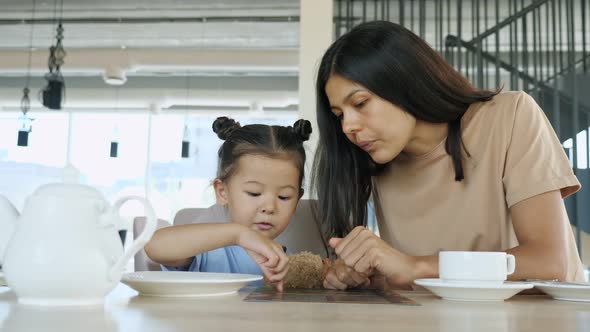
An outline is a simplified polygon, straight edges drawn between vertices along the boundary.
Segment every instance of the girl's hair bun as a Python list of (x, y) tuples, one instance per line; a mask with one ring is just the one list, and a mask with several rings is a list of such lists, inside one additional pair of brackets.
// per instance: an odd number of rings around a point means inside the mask
[(227, 117), (219, 117), (212, 123), (212, 128), (219, 138), (223, 140), (226, 140), (232, 132), (241, 127), (240, 123), (234, 120)]
[(309, 140), (312, 130), (311, 122), (307, 120), (301, 119), (295, 122), (293, 126), (293, 132), (296, 136), (299, 139), (303, 142)]

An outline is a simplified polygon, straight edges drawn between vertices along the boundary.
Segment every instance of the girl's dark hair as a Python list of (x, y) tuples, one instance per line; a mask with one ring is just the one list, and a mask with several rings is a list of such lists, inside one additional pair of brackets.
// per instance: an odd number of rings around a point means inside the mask
[(212, 128), (219, 138), (225, 141), (218, 150), (219, 161), (218, 165), (217, 178), (223, 181), (228, 180), (236, 170), (236, 163), (242, 155), (262, 155), (271, 158), (292, 159), (300, 173), (299, 185), (301, 189), (304, 173), (304, 166), (306, 157), (303, 142), (308, 140), (312, 131), (310, 120), (297, 120), (293, 126), (273, 126), (258, 124), (242, 126), (234, 120), (226, 117), (219, 117), (212, 123)]
[(445, 144), (446, 151), (452, 158), (456, 181), (463, 181), (462, 150), (469, 156), (463, 146), (460, 125), (462, 116), (473, 102), (489, 100), (499, 92), (479, 90), (449, 64), (423, 40), (400, 25), (383, 21), (375, 21), (361, 24), (342, 36), (331, 45), (322, 58), (317, 77), (317, 119), (319, 131), (319, 142), (313, 167), (312, 184), (318, 192), (320, 220), (328, 224), (329, 235), (344, 236), (355, 226), (366, 225), (367, 203), (372, 191), (372, 176), (378, 174), (384, 167), (372, 161), (369, 155), (348, 140), (342, 130), (341, 123), (332, 112), (325, 89), (328, 79), (333, 75), (339, 75), (363, 86), (379, 97), (394, 104), (418, 119), (433, 123), (449, 123), (448, 135)]

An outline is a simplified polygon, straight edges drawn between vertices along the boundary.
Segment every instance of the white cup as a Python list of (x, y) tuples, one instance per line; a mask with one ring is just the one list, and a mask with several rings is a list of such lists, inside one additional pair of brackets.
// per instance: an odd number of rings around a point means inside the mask
[(439, 254), (439, 273), (440, 279), (446, 282), (452, 282), (463, 283), (468, 282), (472, 283), (501, 284), (506, 280), (508, 275), (514, 273), (515, 267), (515, 256), (501, 252), (485, 252), (463, 251), (441, 251)]

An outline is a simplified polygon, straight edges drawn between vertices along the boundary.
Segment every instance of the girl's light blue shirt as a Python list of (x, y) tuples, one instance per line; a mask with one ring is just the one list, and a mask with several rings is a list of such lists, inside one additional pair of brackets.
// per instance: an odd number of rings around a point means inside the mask
[(229, 246), (227, 247), (219, 248), (198, 255), (194, 257), (189, 265), (182, 267), (173, 267), (162, 265), (162, 270), (167, 271), (180, 271), (203, 272), (232, 273), (263, 275), (261, 269), (242, 247), (238, 246)]

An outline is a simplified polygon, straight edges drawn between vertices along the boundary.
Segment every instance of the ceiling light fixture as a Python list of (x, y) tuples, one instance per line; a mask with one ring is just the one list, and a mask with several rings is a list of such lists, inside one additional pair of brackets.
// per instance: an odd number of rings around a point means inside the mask
[(124, 84), (127, 80), (125, 70), (119, 67), (114, 66), (110, 66), (105, 69), (105, 70), (103, 74), (103, 79), (107, 84), (112, 85), (119, 86)]
[(64, 60), (66, 53), (62, 43), (64, 36), (64, 31), (61, 19), (63, 16), (63, 0), (60, 0), (60, 9), (59, 20), (57, 16), (58, 0), (55, 0), (54, 19), (57, 23), (56, 34), (56, 44), (50, 46), (49, 51), (48, 66), (49, 72), (44, 76), (48, 84), (41, 90), (43, 106), (53, 110), (62, 110), (62, 102), (65, 97), (65, 81), (60, 69), (64, 64)]

